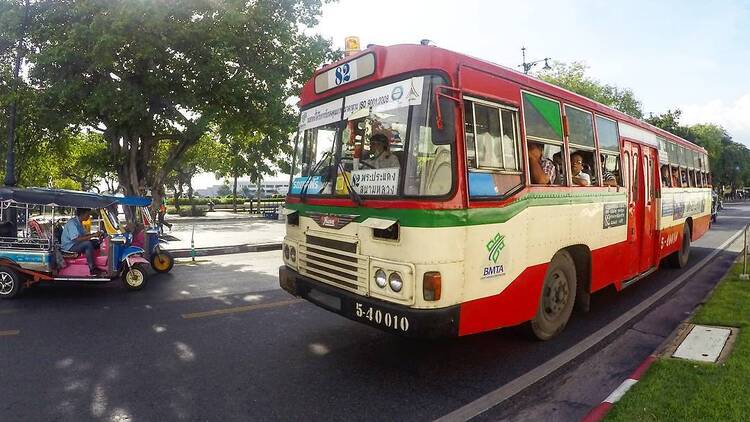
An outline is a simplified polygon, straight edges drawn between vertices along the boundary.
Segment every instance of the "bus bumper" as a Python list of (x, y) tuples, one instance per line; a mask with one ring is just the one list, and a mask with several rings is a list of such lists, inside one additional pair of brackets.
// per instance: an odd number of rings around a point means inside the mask
[(457, 337), (459, 324), (459, 305), (436, 309), (415, 309), (405, 306), (390, 303), (345, 291), (308, 278), (285, 266), (280, 266), (279, 271), (279, 283), (282, 288), (293, 295), (303, 298), (329, 311), (334, 312), (354, 321), (360, 322), (385, 331), (410, 337), (423, 338), (434, 338)]

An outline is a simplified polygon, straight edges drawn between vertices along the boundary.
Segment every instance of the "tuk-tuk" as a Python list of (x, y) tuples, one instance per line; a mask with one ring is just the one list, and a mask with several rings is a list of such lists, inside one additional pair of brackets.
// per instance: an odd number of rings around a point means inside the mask
[(133, 245), (143, 248), (145, 252), (144, 256), (150, 263), (153, 269), (159, 273), (167, 273), (174, 267), (174, 259), (170, 252), (162, 247), (167, 243), (162, 237), (154, 221), (149, 209), (152, 202), (151, 198), (131, 196), (124, 196), (122, 197), (113, 197), (122, 208), (125, 213), (127, 221), (135, 224), (133, 231), (131, 241)]
[[(128, 244), (126, 237), (119, 231), (119, 222), (111, 208), (116, 202), (110, 197), (82, 192), (36, 188), (27, 189), (0, 187), (0, 213), (3, 221), (8, 220), (7, 212), (16, 217), (16, 221), (3, 223), (0, 235), (0, 298), (7, 299), (18, 296), (24, 288), (42, 282), (52, 281), (67, 282), (109, 282), (120, 278), (127, 290), (141, 290), (147, 282), (148, 262), (143, 256), (145, 250)], [(87, 208), (92, 210), (106, 230), (99, 247), (95, 252), (95, 265), (101, 274), (91, 275), (84, 254), (63, 251), (60, 245), (63, 219), (58, 217), (64, 209)]]

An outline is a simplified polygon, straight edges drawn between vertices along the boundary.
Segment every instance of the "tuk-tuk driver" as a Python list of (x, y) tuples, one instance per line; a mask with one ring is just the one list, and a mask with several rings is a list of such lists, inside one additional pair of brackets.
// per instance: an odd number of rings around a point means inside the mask
[(95, 265), (94, 253), (95, 247), (91, 239), (96, 239), (100, 237), (100, 232), (89, 234), (86, 233), (81, 222), (91, 217), (91, 210), (87, 208), (77, 208), (74, 217), (67, 221), (63, 228), (61, 239), (61, 248), (63, 251), (84, 253), (90, 270), (91, 275), (98, 275), (102, 272)]

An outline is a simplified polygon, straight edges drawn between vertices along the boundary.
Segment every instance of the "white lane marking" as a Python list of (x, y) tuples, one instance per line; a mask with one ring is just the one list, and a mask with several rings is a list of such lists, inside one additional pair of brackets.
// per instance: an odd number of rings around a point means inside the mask
[(557, 370), (606, 338), (638, 315), (647, 310), (664, 296), (674, 290), (740, 237), (745, 229), (743, 228), (734, 233), (731, 237), (708, 255), (669, 284), (650, 297), (593, 334), (546, 362), (523, 375), (487, 394), (436, 420), (437, 422), (458, 421), (464, 421), (472, 418), (490, 409), (522, 391)]

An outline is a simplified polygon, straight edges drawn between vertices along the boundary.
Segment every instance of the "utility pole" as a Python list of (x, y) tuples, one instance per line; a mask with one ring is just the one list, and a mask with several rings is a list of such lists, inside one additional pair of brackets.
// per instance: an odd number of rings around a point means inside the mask
[(543, 69), (546, 70), (552, 69), (551, 68), (548, 63), (551, 58), (548, 57), (528, 63), (526, 61), (525, 53), (527, 48), (523, 45), (521, 49), (522, 53), (522, 64), (518, 66), (523, 68), (523, 73), (528, 74), (532, 67), (539, 63), (543, 61), (544, 65)]
[(15, 132), (17, 109), (17, 105), (18, 81), (20, 73), (20, 68), (24, 52), (23, 40), (26, 34), (30, 12), (30, 0), (25, 0), (25, 6), (24, 16), (20, 28), (17, 44), (12, 83), (12, 90), (13, 94), (12, 101), (9, 107), (8, 114), (7, 146), (5, 184), (7, 186), (15, 186), (17, 182), (15, 175), (15, 153), (14, 149), (15, 141)]

